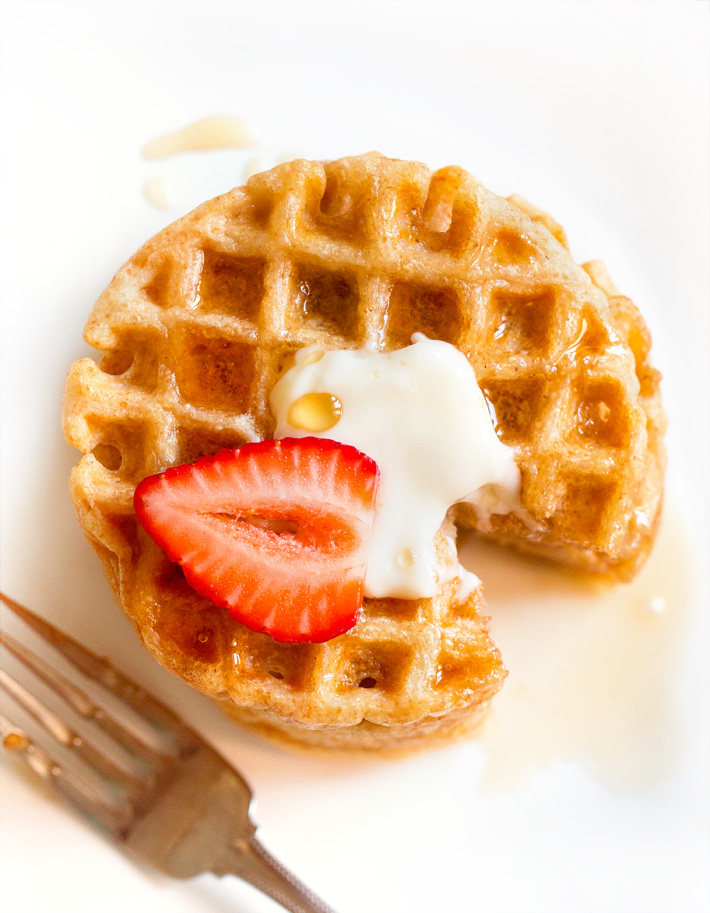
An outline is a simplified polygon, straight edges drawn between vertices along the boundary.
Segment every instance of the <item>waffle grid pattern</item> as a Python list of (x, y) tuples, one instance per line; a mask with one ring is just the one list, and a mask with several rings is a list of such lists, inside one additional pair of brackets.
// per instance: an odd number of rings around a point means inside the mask
[[(391, 727), (486, 702), (501, 685), (504, 672), (480, 614), (480, 591), (460, 605), (452, 581), (431, 601), (368, 600), (356, 629), (322, 646), (282, 645), (243, 629), (200, 601), (137, 526), (132, 510), (133, 487), (147, 474), (273, 433), (268, 394), (293, 353), (303, 346), (399, 348), (417, 331), (455, 344), (469, 356), (502, 440), (516, 447), (524, 481), (520, 513), (499, 518), (463, 509), (458, 518), (490, 536), (597, 570), (632, 572), (650, 543), (660, 495), (643, 481), (662, 460), (657, 377), (647, 365), (648, 344), (634, 307), (616, 307), (599, 273), (594, 282), (568, 258), (563, 233), (548, 217), (516, 198), (510, 203), (493, 196), (457, 167), (432, 174), (423, 166), (369, 155), (327, 164), (295, 162), (276, 169), (203, 206), (155, 237), (119, 272), (94, 309), (84, 335), (102, 354), (99, 367), (88, 358), (72, 366), (64, 404), (67, 439), (86, 454), (73, 474), (73, 493), (84, 528), (105, 562), (115, 587), (150, 650), (165, 664), (197, 687), (258, 711), (270, 710), (311, 727), (353, 726), (363, 720)], [(646, 371), (646, 401), (638, 392), (642, 369)]]

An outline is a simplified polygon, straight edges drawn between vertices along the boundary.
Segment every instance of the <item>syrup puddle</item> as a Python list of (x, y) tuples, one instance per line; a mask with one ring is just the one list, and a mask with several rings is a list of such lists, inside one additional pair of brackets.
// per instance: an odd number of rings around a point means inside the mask
[(497, 695), (478, 741), (488, 758), (480, 782), (482, 787), (496, 790), (513, 788), (539, 769), (561, 762), (575, 762), (615, 792), (644, 792), (655, 786), (672, 770), (676, 758), (677, 728), (676, 695), (686, 633), (693, 573), (692, 553), (677, 516), (667, 511), (653, 554), (632, 585), (607, 586), (542, 563), (512, 555), (467, 535), (461, 538), (460, 559), (483, 579), (493, 638), (510, 673), (501, 692)]
[(256, 145), (256, 141), (244, 120), (230, 115), (217, 115), (202, 119), (181, 129), (155, 138), (146, 143), (142, 150), (143, 157), (152, 160), (165, 158), (185, 152), (211, 150), (230, 148), (249, 148)]

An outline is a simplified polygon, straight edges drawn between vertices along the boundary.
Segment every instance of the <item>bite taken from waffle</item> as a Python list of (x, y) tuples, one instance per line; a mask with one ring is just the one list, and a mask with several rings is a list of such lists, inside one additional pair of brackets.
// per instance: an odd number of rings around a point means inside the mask
[[(559, 224), (520, 198), (500, 199), (457, 166), (431, 173), (423, 164), (391, 160), (374, 153), (327, 163), (295, 161), (251, 178), (247, 184), (208, 202), (152, 238), (122, 267), (94, 307), (84, 337), (101, 355), (74, 363), (63, 400), (65, 438), (84, 454), (72, 473), (71, 492), (83, 529), (101, 558), (117, 596), (151, 655), (190, 684), (217, 699), (242, 723), (281, 740), (321, 747), (388, 750), (433, 744), (472, 729), (505, 679), (505, 668), (486, 626), (481, 583), (459, 568), (453, 545), (456, 523), (505, 545), (622, 581), (633, 578), (652, 546), (661, 511), (664, 459), (659, 373), (649, 364), (650, 336), (636, 307), (615, 289), (600, 262), (575, 266)], [(390, 391), (439, 374), (416, 373), (423, 357), (443, 360), (465, 389), (466, 409), (487, 406), (487, 449), (496, 468), (465, 490), (467, 453), (461, 449), (455, 473), (442, 459), (441, 474), (459, 479), (425, 549), (428, 563), (418, 585), (376, 583), (372, 548), (367, 573), (351, 561), (344, 576), (364, 582), (364, 600), (344, 627), (295, 642), (248, 617), (191, 576), (190, 568), (133, 508), (137, 489), (146, 479), (227, 450), (265, 447), (272, 438), (289, 438), (275, 450), (325, 450), (358, 449), (359, 458), (381, 462), (379, 493), (372, 481), (373, 526), (356, 526), (383, 554), (405, 527), (417, 526), (410, 499), (386, 501), (397, 475), (398, 418), (378, 426), (395, 456), (382, 458), (371, 429), (355, 440), (338, 436), (357, 397), (357, 384), (341, 395), (317, 386), (336, 369), (352, 379), (351, 360), (374, 381), (392, 369)], [(252, 542), (295, 535), (292, 514), (259, 520)], [(417, 396), (401, 408), (416, 431)], [(394, 400), (389, 392), (369, 399), (373, 411)], [(322, 467), (311, 474), (322, 501)], [(306, 401), (310, 410), (305, 420), (293, 411)], [(399, 525), (395, 503), (409, 505)], [(441, 461), (433, 449), (426, 466)], [(224, 505), (212, 512), (224, 520)]]

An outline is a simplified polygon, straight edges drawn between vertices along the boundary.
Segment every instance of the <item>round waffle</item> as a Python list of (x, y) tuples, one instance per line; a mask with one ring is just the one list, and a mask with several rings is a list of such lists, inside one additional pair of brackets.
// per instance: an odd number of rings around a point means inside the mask
[[(359, 748), (395, 748), (443, 738), (468, 729), (503, 682), (505, 671), (486, 628), (480, 588), (463, 597), (456, 578), (442, 583), (432, 600), (366, 599), (361, 619), (351, 631), (323, 644), (282, 644), (248, 630), (191, 590), (181, 572), (143, 532), (132, 509), (133, 490), (142, 477), (274, 433), (268, 395), (296, 350), (303, 347), (392, 349), (408, 345), (414, 331), (455, 344), (472, 363), (501, 440), (515, 448), (522, 475), (521, 508), (503, 516), (461, 504), (455, 519), (498, 541), (587, 569), (627, 579), (636, 572), (652, 545), (660, 509), (664, 458), (658, 373), (649, 365), (650, 338), (634, 305), (616, 292), (598, 263), (580, 269), (570, 258), (563, 233), (554, 221), (519, 198), (499, 199), (458, 167), (432, 173), (423, 165), (370, 154), (329, 163), (295, 161), (251, 178), (247, 185), (210, 201), (154, 237), (119, 271), (94, 308), (84, 336), (102, 355), (73, 364), (65, 392), (64, 424), (66, 439), (85, 454), (72, 474), (72, 493), (82, 526), (102, 559), (116, 593), (150, 653), (193, 686), (226, 702), (241, 721), (270, 735), (314, 745)], [(442, 562), (454, 561), (443, 530), (437, 543)]]

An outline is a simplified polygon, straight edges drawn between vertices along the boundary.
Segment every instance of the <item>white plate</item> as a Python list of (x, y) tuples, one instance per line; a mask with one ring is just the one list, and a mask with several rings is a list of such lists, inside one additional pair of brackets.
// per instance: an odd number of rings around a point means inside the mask
[[(704, 4), (525, 3), (78, 3), (4, 3), (2, 230), (2, 588), (51, 617), (169, 700), (237, 763), (256, 789), (261, 838), (271, 850), (343, 913), (563, 913), (693, 913), (707, 908), (708, 753), (707, 576), (698, 572), (693, 553), (707, 556), (708, 114), (707, 10)], [(465, 553), (486, 582), (494, 631), (512, 673), (481, 739), (397, 762), (320, 759), (286, 753), (232, 728), (207, 701), (162, 671), (140, 648), (76, 522), (67, 492), (67, 475), (77, 456), (62, 441), (59, 417), (65, 371), (86, 350), (80, 335), (90, 307), (118, 266), (158, 228), (210, 196), (241, 182), (247, 159), (260, 154), (267, 166), (288, 155), (330, 158), (371, 149), (436, 165), (461, 163), (497, 193), (518, 192), (552, 212), (566, 227), (577, 260), (603, 257), (618, 286), (638, 302), (651, 325), (670, 419), (667, 518), (657, 549), (637, 583), (608, 592), (584, 593), (558, 573), (475, 543)], [(7, 910), (162, 912), (272, 911), (274, 905), (243, 884), (206, 878), (180, 885), (140, 869), (119, 855), (10, 760), (3, 765), (0, 883)], [(140, 158), (142, 144), (155, 136), (216, 112), (243, 116), (260, 132), (260, 149), (191, 154), (152, 164)], [(174, 209), (158, 212), (141, 193), (150, 177), (162, 178), (176, 195)], [(663, 598), (666, 610), (653, 614), (648, 603)]]

